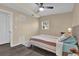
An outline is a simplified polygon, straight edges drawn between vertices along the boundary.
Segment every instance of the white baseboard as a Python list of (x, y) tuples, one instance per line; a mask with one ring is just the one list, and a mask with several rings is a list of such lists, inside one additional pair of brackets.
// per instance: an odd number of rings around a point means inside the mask
[(11, 43), (9, 42), (0, 42), (0, 45), (8, 43)]
[(18, 43), (16, 44), (10, 45), (10, 47), (14, 47), (20, 45), (22, 43)]

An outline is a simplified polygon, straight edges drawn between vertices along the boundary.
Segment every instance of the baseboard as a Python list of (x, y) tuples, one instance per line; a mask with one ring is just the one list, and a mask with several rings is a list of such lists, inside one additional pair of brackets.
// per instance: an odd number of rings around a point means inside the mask
[(14, 47), (20, 45), (22, 43), (18, 43), (16, 44), (10, 45), (10, 47)]
[(6, 44), (11, 42), (0, 42), (0, 45)]

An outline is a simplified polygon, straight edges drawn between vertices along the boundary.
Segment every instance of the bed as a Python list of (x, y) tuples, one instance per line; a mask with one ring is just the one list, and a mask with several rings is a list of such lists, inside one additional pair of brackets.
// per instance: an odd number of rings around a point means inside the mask
[[(60, 37), (57, 37), (58, 36), (44, 35), (42, 34), (42, 35), (37, 35), (37, 36), (34, 36), (31, 38), (30, 43), (31, 43), (31, 45), (33, 45), (38, 47), (57, 54), (56, 55), (59, 55), (59, 56), (62, 55), (63, 52), (62, 52), (62, 46), (63, 46), (63, 43), (60, 43), (59, 40)], [(79, 25), (77, 26), (72, 27), (72, 32), (74, 37), (75, 36), (77, 40), (78, 43), (78, 46), (79, 46)], [(71, 44), (71, 45), (73, 45)], [(78, 48), (79, 48), (79, 47)]]
[(38, 36), (33, 36), (30, 41), (31, 45), (33, 45), (46, 50), (51, 52), (56, 53), (56, 46), (59, 39), (60, 38), (56, 36), (46, 35), (36, 35)]

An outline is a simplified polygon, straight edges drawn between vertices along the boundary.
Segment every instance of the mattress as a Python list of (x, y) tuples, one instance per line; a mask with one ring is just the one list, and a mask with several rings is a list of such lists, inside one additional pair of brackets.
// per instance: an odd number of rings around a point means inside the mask
[(34, 38), (32, 38), (31, 41), (39, 42), (42, 43), (52, 46), (56, 46), (56, 42), (47, 41)]
[(31, 39), (35, 40), (38, 40), (50, 42), (57, 42), (59, 39), (59, 37), (50, 35), (36, 35), (38, 36), (34, 36), (30, 39), (33, 40)]

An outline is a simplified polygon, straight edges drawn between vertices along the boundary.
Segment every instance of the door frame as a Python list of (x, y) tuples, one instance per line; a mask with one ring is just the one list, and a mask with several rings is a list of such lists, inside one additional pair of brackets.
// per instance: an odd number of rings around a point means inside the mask
[(10, 47), (12, 47), (13, 35), (13, 13), (10, 11), (4, 9), (0, 9), (0, 12), (8, 13), (10, 16), (10, 31), (9, 29), (10, 33), (10, 38), (9, 36), (10, 40)]

